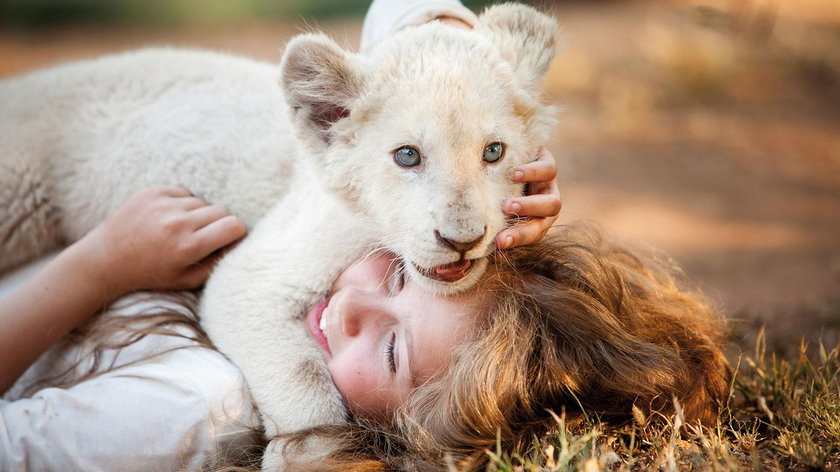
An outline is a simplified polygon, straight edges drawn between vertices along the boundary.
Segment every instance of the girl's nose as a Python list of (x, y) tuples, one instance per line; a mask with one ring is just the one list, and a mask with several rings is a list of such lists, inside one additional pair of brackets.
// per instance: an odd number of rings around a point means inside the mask
[(355, 289), (348, 289), (337, 306), (339, 313), (343, 333), (347, 336), (358, 336), (365, 330), (377, 326), (391, 316), (385, 308), (382, 297), (376, 293)]

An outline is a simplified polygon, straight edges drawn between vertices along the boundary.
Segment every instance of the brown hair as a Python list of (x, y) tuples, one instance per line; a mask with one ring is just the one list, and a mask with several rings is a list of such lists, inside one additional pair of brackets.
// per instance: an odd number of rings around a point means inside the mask
[(722, 320), (701, 295), (678, 288), (672, 265), (655, 258), (644, 257), (606, 242), (596, 230), (585, 226), (561, 227), (539, 244), (506, 251), (497, 257), (482, 289), (494, 291), (495, 300), (487, 310), (475, 340), (457, 348), (447, 373), (417, 388), (389, 425), (374, 425), (360, 422), (316, 428), (292, 436), (285, 452), (293, 459), (295, 448), (314, 435), (328, 438), (340, 445), (338, 452), (319, 464), (296, 464), (302, 470), (443, 470), (451, 460), (465, 470), (477, 470), (487, 464), (486, 449), (494, 449), (498, 441), (506, 451), (524, 453), (537, 437), (556, 425), (550, 413), (564, 411), (572, 422), (587, 412), (613, 423), (631, 421), (633, 405), (645, 412), (673, 413), (675, 397), (683, 407), (685, 421), (713, 424), (728, 394), (731, 370), (720, 349), (724, 337)]

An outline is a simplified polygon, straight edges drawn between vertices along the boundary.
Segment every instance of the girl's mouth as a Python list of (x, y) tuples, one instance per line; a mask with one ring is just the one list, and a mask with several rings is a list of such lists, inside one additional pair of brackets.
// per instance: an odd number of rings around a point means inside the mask
[(316, 342), (329, 357), (332, 355), (325, 332), (327, 319), (323, 315), (329, 304), (329, 299), (327, 299), (313, 307), (308, 314), (307, 317), (308, 326), (310, 334)]

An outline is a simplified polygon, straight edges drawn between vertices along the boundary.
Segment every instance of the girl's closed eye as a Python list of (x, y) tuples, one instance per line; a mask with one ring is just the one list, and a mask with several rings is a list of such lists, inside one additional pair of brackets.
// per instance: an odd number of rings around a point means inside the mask
[(392, 333), (389, 342), (387, 343), (385, 353), (389, 368), (392, 374), (396, 373), (395, 353), (396, 337), (396, 333)]
[(401, 263), (399, 267), (398, 276), (398, 290), (402, 290), (405, 284), (405, 276), (406, 278), (404, 265)]
[(391, 289), (392, 293), (396, 293), (400, 291), (404, 288), (405, 282), (405, 268), (404, 263), (401, 259), (396, 263), (396, 267), (394, 269), (392, 277), (392, 284)]

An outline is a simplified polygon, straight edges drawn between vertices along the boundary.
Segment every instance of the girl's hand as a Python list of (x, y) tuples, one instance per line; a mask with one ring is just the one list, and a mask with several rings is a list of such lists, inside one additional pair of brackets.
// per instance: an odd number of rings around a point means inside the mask
[(534, 161), (514, 169), (511, 174), (511, 181), (516, 182), (527, 183), (526, 196), (509, 199), (503, 202), (503, 210), (507, 215), (526, 218), (513, 226), (502, 231), (495, 237), (498, 249), (505, 249), (534, 243), (542, 239), (552, 225), (558, 218), (562, 205), (559, 189), (555, 180), (557, 168), (553, 157), (547, 149), (540, 148), (538, 158)]
[(240, 239), (246, 232), (244, 224), (224, 208), (194, 197), (184, 187), (150, 187), (137, 192), (95, 229), (63, 251), (42, 270), (0, 304), (0, 376), (0, 394), (12, 385), (22, 372), (56, 341), (117, 297), (138, 289), (181, 289), (198, 287), (208, 278), (218, 250)]
[(185, 188), (177, 186), (157, 186), (140, 190), (131, 197), (99, 226), (77, 243), (92, 258), (95, 274), (104, 277), (103, 283), (117, 295), (140, 289), (183, 289), (196, 288), (205, 282), (220, 254), (219, 250), (242, 238), (246, 232), (245, 224), (221, 205), (209, 205), (205, 200), (194, 196)]

